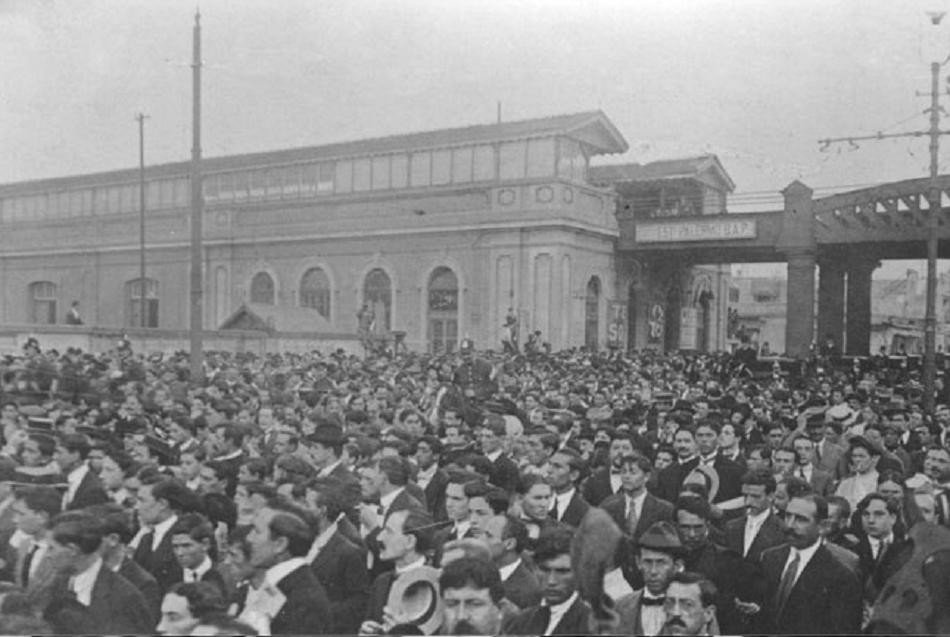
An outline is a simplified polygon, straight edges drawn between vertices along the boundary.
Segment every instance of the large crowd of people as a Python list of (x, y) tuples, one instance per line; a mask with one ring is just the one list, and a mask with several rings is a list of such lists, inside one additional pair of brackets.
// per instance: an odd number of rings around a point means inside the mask
[(931, 414), (914, 364), (884, 356), (863, 359), (761, 360), (744, 348), (733, 354), (517, 351), (477, 351), (465, 340), (457, 353), (319, 353), (272, 355), (206, 352), (203, 379), (190, 379), (188, 355), (137, 354), (125, 340), (108, 353), (45, 350), (32, 338), (19, 354), (0, 361), (0, 634), (322, 634), (569, 635), (586, 634), (950, 634), (950, 398), (939, 378)]

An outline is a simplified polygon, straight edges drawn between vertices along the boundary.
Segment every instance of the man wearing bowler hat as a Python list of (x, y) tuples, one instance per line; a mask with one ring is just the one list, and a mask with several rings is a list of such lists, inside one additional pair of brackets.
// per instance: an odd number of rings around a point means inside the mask
[(326, 423), (317, 426), (312, 434), (308, 435), (306, 439), (310, 444), (310, 452), (311, 460), (318, 470), (317, 478), (332, 478), (338, 481), (342, 486), (346, 511), (349, 516), (360, 501), (360, 487), (359, 480), (341, 460), (342, 451), (345, 440), (342, 429), (337, 425)]

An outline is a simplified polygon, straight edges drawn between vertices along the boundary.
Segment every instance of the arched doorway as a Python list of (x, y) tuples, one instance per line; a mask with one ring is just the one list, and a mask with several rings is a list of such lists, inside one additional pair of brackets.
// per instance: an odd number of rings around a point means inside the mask
[(708, 352), (712, 350), (710, 329), (711, 319), (711, 301), (714, 297), (709, 291), (704, 291), (699, 296), (697, 304), (698, 313), (697, 320), (697, 350), (703, 352)]
[(592, 351), (596, 351), (598, 347), (599, 333), (599, 313), (601, 286), (599, 278), (595, 276), (589, 280), (586, 288), (585, 307), (585, 346)]
[(373, 334), (381, 336), (387, 335), (391, 328), (392, 292), (391, 278), (382, 268), (375, 268), (368, 273), (364, 279), (363, 296), (364, 303), (372, 313), (372, 319), (369, 324), (369, 331)]
[(627, 322), (627, 350), (632, 351), (637, 349), (637, 343), (636, 339), (637, 335), (636, 329), (637, 321), (637, 300), (636, 283), (631, 283), (628, 289)]
[(428, 285), (427, 306), (428, 317), (427, 324), (427, 339), (431, 353), (450, 353), (455, 350), (458, 339), (458, 312), (459, 298), (458, 281), (454, 272), (446, 267), (438, 267), (431, 274)]

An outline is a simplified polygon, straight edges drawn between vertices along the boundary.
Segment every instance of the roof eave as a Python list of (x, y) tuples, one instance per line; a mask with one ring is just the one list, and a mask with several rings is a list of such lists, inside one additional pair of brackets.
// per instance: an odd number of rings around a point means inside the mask
[(589, 119), (564, 132), (583, 141), (599, 152), (596, 154), (615, 154), (624, 153), (629, 150), (629, 144), (617, 128), (606, 116), (603, 112), (598, 111)]

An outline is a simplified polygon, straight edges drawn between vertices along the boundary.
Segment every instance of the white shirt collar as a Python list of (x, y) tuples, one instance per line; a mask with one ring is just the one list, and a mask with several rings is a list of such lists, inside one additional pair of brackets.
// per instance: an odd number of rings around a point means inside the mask
[[(550, 619), (547, 628), (543, 634), (546, 635), (551, 634), (553, 630), (559, 623), (563, 617), (578, 598), (578, 594), (576, 591), (565, 601), (556, 605), (550, 606)], [(547, 605), (544, 601), (541, 605)]]
[(498, 458), (502, 455), (503, 451), (502, 449), (498, 449), (493, 452), (484, 454), (488, 459), (494, 463)]
[(678, 464), (683, 465), (687, 464), (700, 457), (696, 454), (693, 455), (685, 459), (677, 459)]
[(93, 589), (100, 570), (103, 564), (103, 560), (97, 557), (90, 567), (70, 579), (70, 590), (75, 593), (77, 601), (86, 606), (90, 606)]
[(404, 487), (400, 487), (388, 494), (380, 497), (380, 504), (382, 507), (385, 514), (389, 509), (398, 495), (404, 491)]
[(553, 500), (551, 510), (553, 510), (556, 505), (558, 511), (559, 519), (563, 518), (563, 516), (573, 497), (576, 491), (576, 487), (573, 487), (563, 494), (556, 494)]
[(171, 517), (164, 521), (155, 525), (153, 528), (152, 549), (153, 551), (157, 550), (164, 537), (170, 530), (178, 520), (177, 515), (172, 515)]
[(76, 467), (66, 476), (70, 491), (74, 492), (88, 473), (89, 469), (86, 462), (82, 462)]
[(424, 470), (420, 469), (417, 473), (416, 481), (419, 486), (428, 485), (431, 481), (438, 469), (438, 465), (434, 462), (429, 468)]
[(425, 566), (425, 557), (419, 557), (417, 560), (407, 565), (402, 567), (398, 566), (395, 567), (395, 573), (398, 575), (409, 571), (418, 568)]
[(195, 569), (182, 569), (185, 571), (189, 571), (194, 573), (194, 579), (191, 581), (200, 581), (205, 574), (213, 568), (213, 564), (209, 556), (206, 555), (201, 564)]
[(342, 459), (338, 459), (333, 463), (325, 467), (318, 472), (319, 477), (327, 477), (342, 463)]
[(471, 521), (467, 519), (466, 520), (455, 522), (452, 527), (458, 537), (461, 538), (465, 537), (471, 527)]
[(512, 563), (502, 567), (498, 568), (502, 581), (507, 581), (512, 575), (515, 570), (521, 565), (522, 561), (520, 557)]
[(305, 557), (293, 557), (285, 561), (270, 567), (265, 574), (264, 581), (276, 587), (278, 583), (288, 575), (302, 566), (308, 565)]
[(234, 459), (238, 457), (243, 453), (243, 449), (237, 449), (237, 450), (213, 459), (216, 461), (222, 461)]
[(747, 519), (747, 523), (750, 523), (756, 526), (760, 526), (766, 519), (771, 513), (771, 508), (767, 508), (759, 513), (755, 515), (748, 515)]
[(818, 549), (822, 545), (821, 541), (816, 541), (813, 545), (801, 550), (791, 547), (789, 553), (783, 572), (788, 566), (794, 558), (797, 553), (800, 557), (799, 563), (795, 579), (795, 583), (814, 556)]
[(337, 532), (338, 526), (337, 522), (334, 521), (319, 535), (315, 539), (306, 557), (306, 561), (311, 565), (321, 551), (329, 541), (333, 534)]

